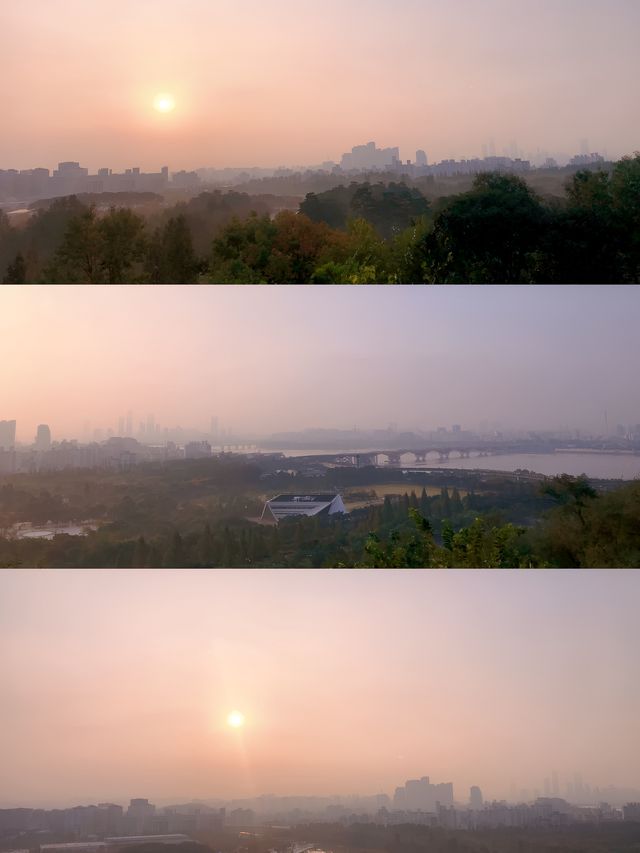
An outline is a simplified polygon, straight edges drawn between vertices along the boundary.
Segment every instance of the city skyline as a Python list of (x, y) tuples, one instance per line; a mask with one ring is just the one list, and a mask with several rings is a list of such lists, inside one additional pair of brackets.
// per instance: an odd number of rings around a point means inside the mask
[(194, 426), (207, 432), (216, 413), (238, 434), (269, 434), (315, 427), (348, 429), (393, 423), (413, 431), (460, 423), (469, 429), (500, 422), (504, 429), (581, 429), (598, 436), (640, 422), (640, 410), (630, 390), (634, 382), (633, 365), (640, 356), (637, 334), (638, 294), (625, 286), (536, 288), (531, 286), (354, 288), (301, 286), (269, 287), (256, 286), (233, 288), (186, 286), (145, 287), (5, 286), (0, 294), (0, 363), (4, 365), (2, 419), (17, 420), (17, 441), (32, 442), (39, 424), (48, 423), (53, 437), (85, 438), (85, 422), (117, 430), (118, 420), (132, 410), (138, 422), (153, 412), (156, 424)]
[[(486, 800), (519, 797), (521, 788), (540, 789), (554, 771), (561, 786), (577, 772), (593, 787), (639, 788), (633, 749), (640, 695), (634, 674), (639, 631), (636, 613), (640, 579), (635, 572), (566, 572), (468, 571), (449, 573), (288, 571), (64, 571), (32, 573), (9, 569), (0, 573), (0, 614), (4, 638), (0, 655), (4, 700), (0, 709), (0, 741), (6, 772), (0, 780), (0, 803), (101, 802), (111, 797), (148, 796), (151, 800), (255, 797), (263, 793), (316, 795), (391, 792), (404, 781), (428, 774), (435, 783), (453, 781), (455, 800), (464, 801), (471, 785), (479, 785)], [(230, 729), (226, 719), (233, 710), (243, 713), (245, 726)]]
[[(354, 803), (353, 808), (372, 814), (379, 808), (405, 813), (436, 810), (436, 805), (478, 808), (492, 803), (523, 804), (546, 798), (559, 798), (573, 805), (596, 806), (606, 797), (619, 806), (630, 797), (639, 797), (640, 787), (619, 787), (612, 783), (592, 785), (578, 772), (569, 773), (565, 781), (555, 770), (541, 780), (523, 780), (528, 787), (519, 789), (513, 781), (500, 795), (491, 796), (481, 784), (465, 787), (423, 776), (418, 779), (407, 779), (387, 789), (310, 793), (300, 791), (262, 792), (245, 796), (223, 795), (197, 797), (190, 800), (187, 794), (177, 792), (172, 796), (155, 797), (149, 796), (143, 799), (154, 808), (165, 809), (190, 802), (214, 809), (220, 806), (257, 809), (258, 813), (273, 814), (286, 810), (288, 804), (293, 809), (300, 807), (290, 801), (307, 801), (306, 806), (311, 811), (319, 811), (329, 803)], [(0, 802), (0, 810), (13, 808), (64, 809), (80, 808), (95, 804), (96, 798), (71, 798), (62, 799), (49, 798), (45, 800), (17, 802)], [(127, 801), (135, 803), (142, 792), (138, 791), (136, 795), (110, 793), (100, 805), (125, 805)], [(413, 788), (412, 798), (406, 795), (407, 788)], [(475, 795), (475, 803), (471, 800), (473, 791), (480, 793)], [(420, 790), (425, 782), (428, 790)]]
[[(359, 140), (377, 139), (381, 147), (399, 146), (403, 160), (423, 148), (430, 160), (478, 156), (483, 149), (520, 156), (544, 150), (553, 156), (586, 148), (614, 158), (635, 150), (639, 128), (632, 84), (640, 69), (634, 38), (640, 24), (640, 12), (634, 0), (616, 0), (606, 6), (593, 0), (491, 1), (486, 3), (403, 0), (400, 4), (383, 0), (301, 5), (279, 0), (269, 8), (248, 0), (241, 20), (236, 6), (224, 0), (213, 7), (203, 0), (190, 0), (178, 11), (171, 0), (131, 4), (66, 0), (56, 5), (36, 0), (29, 4), (6, 3), (3, 14), (7, 61), (19, 69), (20, 87), (9, 76), (0, 81), (8, 129), (0, 143), (0, 163), (23, 170), (47, 160), (63, 161), (71, 149), (94, 170), (109, 164), (117, 171), (136, 163), (146, 171), (170, 160), (185, 169), (224, 165), (318, 163), (337, 158)], [(24, 63), (25, 46), (37, 60)]]

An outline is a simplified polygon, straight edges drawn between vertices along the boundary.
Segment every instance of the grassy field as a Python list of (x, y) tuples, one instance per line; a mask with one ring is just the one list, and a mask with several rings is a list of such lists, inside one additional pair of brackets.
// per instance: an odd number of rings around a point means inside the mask
[[(413, 489), (419, 497), (422, 491), (422, 486), (409, 484), (404, 482), (396, 484), (390, 483), (368, 485), (364, 487), (348, 487), (342, 493), (344, 501), (349, 509), (357, 509), (378, 503), (382, 503), (387, 495), (403, 495), (406, 491), (409, 495)], [(427, 494), (429, 497), (441, 494), (441, 488), (434, 486), (425, 486)], [(359, 497), (363, 492), (374, 492), (377, 497), (364, 500)], [(464, 497), (468, 491), (459, 489), (460, 496)], [(454, 489), (448, 488), (450, 496)]]

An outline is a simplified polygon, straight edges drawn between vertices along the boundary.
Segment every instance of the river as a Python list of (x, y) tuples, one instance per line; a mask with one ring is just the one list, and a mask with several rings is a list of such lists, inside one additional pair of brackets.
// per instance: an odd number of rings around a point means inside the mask
[[(511, 472), (522, 469), (549, 476), (565, 474), (576, 476), (583, 474), (595, 479), (614, 479), (631, 480), (640, 477), (640, 455), (605, 452), (558, 451), (553, 453), (527, 453), (484, 456), (473, 455), (468, 458), (453, 456), (446, 460), (441, 461), (434, 455), (429, 456), (425, 463), (415, 463), (413, 453), (403, 456), (400, 465), (392, 466), (383, 464), (381, 467), (409, 468), (413, 470), (436, 469), (489, 470)], [(343, 451), (286, 449), (282, 451), (286, 456), (294, 457), (327, 454), (338, 454)], [(366, 453), (366, 448), (359, 451), (350, 451)]]

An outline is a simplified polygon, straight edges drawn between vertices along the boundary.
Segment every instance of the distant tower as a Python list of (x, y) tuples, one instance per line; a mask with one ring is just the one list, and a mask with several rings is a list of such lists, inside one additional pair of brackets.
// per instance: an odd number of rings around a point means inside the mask
[(554, 770), (552, 773), (552, 793), (555, 797), (559, 795), (559, 784), (557, 771)]
[(427, 166), (428, 164), (427, 156), (424, 150), (416, 150), (416, 166)]
[(476, 809), (481, 809), (483, 805), (483, 798), (481, 790), (478, 786), (471, 786), (470, 791), (469, 803), (471, 808)]
[(16, 428), (16, 420), (0, 420), (0, 450), (13, 450), (15, 444)]
[(216, 444), (219, 437), (219, 420), (217, 416), (212, 416), (211, 418), (210, 431), (210, 435)]
[(35, 443), (36, 450), (41, 451), (48, 451), (51, 446), (51, 435), (49, 426), (45, 424), (40, 424), (37, 428)]

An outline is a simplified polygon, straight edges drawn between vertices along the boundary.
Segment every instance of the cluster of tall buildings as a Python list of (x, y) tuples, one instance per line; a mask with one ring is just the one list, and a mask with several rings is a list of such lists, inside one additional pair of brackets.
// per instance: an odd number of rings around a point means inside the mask
[(339, 168), (345, 172), (388, 171), (396, 171), (415, 177), (426, 175), (441, 176), (449, 176), (467, 174), (474, 174), (491, 171), (499, 171), (515, 173), (527, 173), (531, 167), (530, 161), (515, 157), (488, 156), (461, 160), (447, 159), (429, 166), (426, 152), (421, 149), (416, 151), (415, 161), (399, 159), (399, 147), (377, 148), (375, 142), (371, 141), (366, 144), (353, 147), (351, 151), (342, 155)]
[(44, 443), (51, 439), (43, 433), (40, 447), (37, 442), (30, 447), (7, 450), (0, 449), (0, 474), (33, 473), (40, 471), (54, 471), (67, 469), (98, 468), (117, 470), (125, 470), (139, 463), (150, 461), (164, 461), (185, 458), (185, 448), (180, 447), (173, 442), (167, 442), (160, 445), (144, 445), (132, 438), (111, 437), (105, 441), (82, 444), (75, 440), (55, 442), (45, 447)]
[(447, 806), (452, 806), (454, 802), (453, 787), (452, 783), (444, 783), (432, 784), (428, 776), (415, 780), (407, 780), (404, 786), (396, 788), (393, 800), (394, 810), (435, 812), (438, 805)]
[(447, 806), (439, 804), (435, 809), (428, 811), (393, 811), (379, 810), (373, 822), (389, 825), (412, 823), (429, 826), (440, 826), (448, 829), (471, 830), (505, 827), (532, 828), (550, 828), (581, 824), (595, 824), (626, 820), (638, 820), (635, 804), (630, 803), (621, 808), (616, 808), (606, 803), (585, 807), (572, 805), (561, 798), (538, 798), (534, 803), (510, 804), (503, 801), (482, 804), (465, 808), (452, 805)]
[[(338, 169), (345, 172), (394, 171), (414, 177), (426, 175), (449, 177), (457, 175), (471, 175), (494, 171), (521, 174), (528, 173), (532, 167), (531, 161), (520, 156), (516, 146), (512, 145), (511, 156), (498, 156), (492, 151), (487, 151), (487, 147), (483, 145), (483, 156), (461, 160), (447, 159), (430, 165), (425, 151), (421, 149), (416, 151), (414, 160), (401, 161), (398, 147), (377, 148), (375, 142), (371, 141), (366, 144), (356, 146), (342, 155)], [(580, 167), (599, 166), (605, 162), (604, 157), (597, 152), (587, 153), (582, 152), (568, 160), (568, 166)], [(558, 168), (558, 163), (552, 158), (547, 158), (542, 168)]]
[[(13, 473), (16, 469), (16, 420), (1, 420), (0, 425), (0, 473)], [(32, 455), (41, 455), (49, 452), (52, 446), (51, 433), (48, 424), (40, 424), (37, 428), (35, 439), (30, 449)]]
[(64, 440), (53, 442), (50, 427), (46, 424), (39, 424), (32, 444), (16, 444), (16, 420), (0, 420), (0, 474), (29, 473), (60, 470), (68, 468), (103, 468), (121, 470), (143, 462), (210, 458), (214, 453), (214, 449), (219, 447), (222, 452), (234, 449), (246, 451), (252, 449), (254, 445), (243, 443), (239, 444), (232, 438), (230, 429), (221, 428), (217, 417), (211, 417), (210, 433), (204, 431), (161, 428), (151, 413), (135, 427), (133, 414), (130, 409), (125, 415), (119, 416), (117, 430), (97, 428), (91, 433), (88, 423), (85, 427), (86, 441)]
[[(225, 809), (214, 809), (201, 804), (171, 808), (159, 809), (147, 799), (133, 798), (126, 810), (121, 805), (110, 803), (49, 810), (26, 808), (0, 809), (0, 835), (28, 833), (49, 834), (55, 838), (92, 839), (103, 839), (114, 842), (125, 842), (129, 839), (137, 839), (138, 843), (144, 840), (139, 836), (152, 836), (148, 840), (170, 839), (172, 835), (178, 840), (178, 835), (182, 835), (181, 840), (189, 840), (183, 834), (200, 831), (208, 831), (222, 827), (225, 820)], [(65, 844), (43, 844), (40, 849), (48, 848), (48, 853), (59, 853), (52, 848), (65, 848)], [(78, 845), (72, 843), (72, 847), (79, 853)]]
[(24, 170), (8, 169), (0, 169), (0, 200), (29, 202), (38, 199), (54, 198), (73, 194), (115, 192), (151, 192), (160, 193), (169, 187), (178, 188), (197, 187), (201, 182), (196, 172), (178, 171), (170, 176), (168, 167), (164, 166), (157, 172), (142, 172), (139, 167), (133, 167), (119, 173), (107, 168), (99, 168), (96, 174), (89, 174), (89, 170), (75, 161), (66, 161), (58, 164), (57, 168), (52, 171), (42, 167)]

